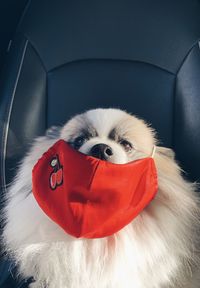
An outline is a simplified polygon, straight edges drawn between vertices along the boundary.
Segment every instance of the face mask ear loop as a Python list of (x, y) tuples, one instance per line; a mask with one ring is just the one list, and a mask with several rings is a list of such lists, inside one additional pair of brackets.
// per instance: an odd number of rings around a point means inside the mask
[(154, 158), (155, 153), (156, 149), (156, 145), (153, 145), (153, 150), (152, 151), (151, 158)]

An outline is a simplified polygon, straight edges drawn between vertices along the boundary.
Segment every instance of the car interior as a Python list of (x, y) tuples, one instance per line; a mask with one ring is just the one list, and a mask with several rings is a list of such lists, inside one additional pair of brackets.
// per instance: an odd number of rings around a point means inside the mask
[[(161, 141), (160, 145), (172, 148), (176, 154), (176, 159), (185, 172), (185, 177), (192, 181), (200, 181), (200, 41), (200, 0), (174, 0), (164, 1), (154, 0), (150, 1), (146, 0), (87, 0), (83, 1), (53, 0), (32, 0), (4, 1), (0, 2), (0, 123), (0, 190), (1, 196), (7, 192), (7, 187), (12, 180), (16, 172), (17, 163), (22, 159), (35, 137), (44, 134), (46, 129), (53, 125), (62, 125), (72, 116), (92, 108), (103, 107), (111, 107), (120, 108), (147, 120), (158, 132), (158, 137)], [(22, 280), (17, 278), (13, 263), (2, 252), (0, 263), (0, 287), (26, 287), (32, 279)]]

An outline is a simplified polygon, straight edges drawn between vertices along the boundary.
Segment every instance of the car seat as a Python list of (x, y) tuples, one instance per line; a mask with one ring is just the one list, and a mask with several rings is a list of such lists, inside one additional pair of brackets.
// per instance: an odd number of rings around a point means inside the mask
[[(158, 136), (161, 140), (160, 145), (173, 148), (176, 153), (176, 157), (183, 169), (187, 171), (186, 178), (197, 182), (200, 178), (199, 164), (200, 160), (200, 49), (199, 45), (200, 33), (200, 0), (170, 0), (166, 1), (152, 0), (87, 0), (83, 1), (53, 0), (29, 1), (18, 27), (9, 52), (0, 87), (0, 180), (1, 194), (6, 193), (7, 185), (13, 178), (16, 172), (17, 163), (24, 156), (34, 137), (41, 135), (52, 125), (62, 125), (73, 115), (92, 108), (103, 107), (112, 107), (124, 109), (148, 121), (158, 132)], [(17, 283), (12, 263), (2, 259), (0, 269), (0, 287), (26, 287), (28, 282)]]

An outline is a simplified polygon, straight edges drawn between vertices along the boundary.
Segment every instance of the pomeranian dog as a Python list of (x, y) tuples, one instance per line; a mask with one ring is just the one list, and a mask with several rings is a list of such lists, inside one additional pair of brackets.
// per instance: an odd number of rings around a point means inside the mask
[[(32, 193), (32, 168), (45, 151), (61, 138), (80, 152), (114, 163), (125, 163), (147, 157), (151, 154), (153, 145), (158, 145), (154, 130), (142, 120), (123, 111), (116, 109), (95, 109), (76, 116), (70, 120), (61, 128), (53, 128), (47, 131), (46, 135), (35, 140), (29, 152), (21, 163), (15, 178), (9, 189), (4, 210), (4, 220), (3, 243), (7, 254), (11, 256), (18, 268), (20, 277), (33, 277), (35, 281), (29, 287), (62, 288), (167, 288), (174, 287), (179, 288), (200, 287), (196, 276), (199, 262), (199, 206), (194, 184), (188, 182), (182, 177), (180, 168), (174, 160), (174, 154), (172, 150), (164, 147), (156, 147), (154, 158), (158, 176), (158, 193), (154, 199), (133, 221), (118, 232), (111, 236), (97, 239), (77, 239), (67, 234), (41, 210)], [(93, 146), (96, 145), (95, 154), (91, 153)]]

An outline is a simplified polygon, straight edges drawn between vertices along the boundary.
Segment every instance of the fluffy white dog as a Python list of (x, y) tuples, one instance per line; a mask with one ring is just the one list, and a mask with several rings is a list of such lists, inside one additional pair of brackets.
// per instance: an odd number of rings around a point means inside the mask
[[(155, 198), (131, 224), (112, 236), (99, 239), (77, 239), (67, 234), (57, 225), (41, 210), (32, 194), (32, 168), (45, 151), (59, 139), (63, 139), (79, 151), (114, 163), (126, 163), (136, 159), (147, 157), (151, 154), (153, 145), (157, 144), (154, 131), (143, 121), (120, 110), (114, 109), (95, 109), (74, 117), (61, 128), (48, 131), (46, 136), (36, 139), (30, 151), (22, 161), (16, 176), (8, 191), (4, 213), (5, 224), (3, 235), (3, 241), (6, 251), (14, 260), (19, 269), (19, 274), (23, 277), (33, 276), (35, 280), (30, 287), (61, 288), (143, 288), (200, 287), (195, 275), (199, 261), (199, 207), (194, 185), (185, 181), (181, 175), (181, 170), (175, 161), (171, 149), (157, 147), (154, 158), (158, 174), (158, 181), (159, 189)], [(91, 152), (93, 146), (99, 144), (106, 144), (106, 149), (99, 148), (94, 155)]]

